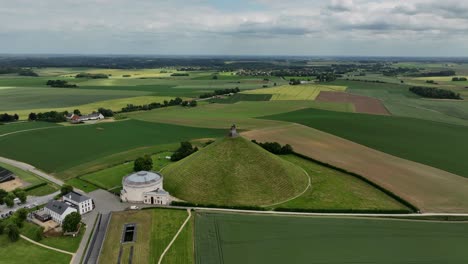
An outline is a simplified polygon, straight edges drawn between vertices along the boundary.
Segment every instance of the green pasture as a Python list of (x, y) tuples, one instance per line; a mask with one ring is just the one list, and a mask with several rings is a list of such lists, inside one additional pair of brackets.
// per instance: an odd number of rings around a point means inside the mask
[(187, 127), (177, 125), (153, 123), (134, 120), (127, 120), (118, 122), (102, 123), (93, 125), (69, 126), (59, 128), (38, 130), (15, 134), (0, 138), (0, 155), (31, 164), (48, 172), (59, 172), (101, 158), (133, 149), (167, 144), (199, 138), (219, 137), (225, 134), (225, 130)]
[[(122, 179), (126, 176), (133, 172), (134, 162), (129, 161), (125, 163), (102, 170), (82, 176), (79, 178), (107, 190), (121, 187)], [(162, 152), (152, 156), (153, 164), (153, 171), (159, 171), (168, 164), (171, 162), (164, 157), (173, 155), (171, 152)]]
[[(80, 230), (79, 235), (75, 237), (69, 236), (48, 237), (44, 237), (42, 240), (38, 241), (42, 244), (59, 249), (71, 252), (76, 252), (80, 244), (82, 238), (85, 232), (86, 228), (83, 226)], [(23, 227), (21, 229), (21, 234), (31, 239), (35, 240), (35, 235), (37, 231), (40, 227), (34, 223), (25, 222)]]
[[(119, 251), (122, 231), (125, 223), (137, 223), (137, 228), (136, 241), (133, 243), (126, 243), (123, 247), (123, 259), (127, 260), (129, 255), (128, 253), (130, 246), (134, 246), (134, 252), (133, 263), (157, 263), (162, 253), (177, 232), (180, 227), (188, 216), (186, 210), (156, 209), (150, 210), (114, 212), (110, 222), (100, 258), (102, 263), (113, 262), (117, 262)], [(193, 263), (193, 225), (188, 223), (163, 259), (163, 263), (179, 264), (186, 263)]]
[(463, 176), (468, 178), (468, 163), (460, 162), (460, 158), (468, 155), (468, 127), (411, 118), (384, 116), (350, 113), (327, 111), (312, 109), (305, 109), (287, 113), (263, 117), (265, 119), (277, 120), (298, 123), (318, 129), (381, 151), (406, 159), (421, 163)]
[(276, 207), (295, 209), (306, 209), (357, 210), (408, 210), (408, 208), (383, 192), (358, 178), (348, 174), (323, 166), (319, 164), (294, 155), (289, 155), (281, 157), (299, 166), (310, 175), (312, 187), (305, 193), (297, 198), (285, 203), (276, 205)]
[(277, 114), (307, 108), (315, 108), (338, 111), (347, 111), (354, 112), (354, 106), (350, 104), (308, 101), (243, 101), (232, 104), (207, 104), (198, 106), (194, 108), (182, 108), (178, 107), (164, 108), (143, 112), (126, 113), (125, 116), (144, 121), (170, 123), (190, 126), (218, 128), (227, 128), (232, 124), (236, 124), (241, 130), (258, 128), (278, 125), (279, 123), (274, 121), (255, 119), (253, 118), (266, 115)]
[(71, 255), (61, 253), (48, 249), (38, 246), (23, 239), (20, 239), (16, 242), (10, 242), (6, 234), (0, 235), (0, 264), (13, 264), (36, 263), (65, 264), (70, 263), (71, 259)]
[(238, 93), (234, 95), (222, 97), (223, 98), (210, 99), (209, 102), (214, 103), (225, 103), (229, 104), (236, 103), (242, 101), (270, 101), (272, 95), (266, 94), (248, 94)]
[(438, 263), (455, 264), (468, 262), (468, 253), (465, 249), (468, 242), (468, 223), (410, 221), (398, 220), (342, 217), (305, 217), (240, 214), (229, 214), (198, 212), (195, 219), (195, 249), (196, 263), (210, 264), (219, 263), (272, 263), (305, 263), (378, 263), (383, 264), (406, 263)]

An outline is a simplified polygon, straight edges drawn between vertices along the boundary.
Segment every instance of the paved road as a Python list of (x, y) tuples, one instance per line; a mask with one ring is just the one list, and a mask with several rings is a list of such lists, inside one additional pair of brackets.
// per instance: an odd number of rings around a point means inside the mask
[(43, 178), (60, 186), (61, 186), (65, 183), (64, 182), (50, 175), (39, 170), (33, 166), (22, 162), (10, 159), (4, 157), (0, 157), (0, 161), (24, 170), (27, 171), (31, 172)]
[(10, 211), (16, 211), (16, 210), (21, 208), (28, 207), (32, 208), (36, 206), (45, 204), (61, 192), (58, 191), (51, 194), (43, 196), (27, 196), (27, 200), (25, 204), (18, 205), (16, 204), (15, 203), (14, 207), (10, 208), (5, 205), (0, 205), (0, 216)]

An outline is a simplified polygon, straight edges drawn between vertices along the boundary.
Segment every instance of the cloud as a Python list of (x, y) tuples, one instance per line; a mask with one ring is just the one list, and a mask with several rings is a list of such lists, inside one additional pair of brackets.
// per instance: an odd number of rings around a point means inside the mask
[[(324, 1), (293, 0), (287, 1), (273, 0), (239, 1), (226, 3), (212, 0), (170, 1), (141, 0), (137, 1), (125, 0), (14, 0), (0, 0), (0, 33), (2, 37), (0, 49), (10, 52), (69, 52), (73, 53), (109, 51), (123, 53), (203, 53), (208, 50), (230, 53), (260, 53), (266, 51), (281, 54), (326, 54), (342, 52), (362, 52), (363, 41), (368, 41), (384, 49), (368, 50), (368, 53), (379, 52), (385, 53), (393, 47), (408, 47), (404, 53), (414, 50), (434, 54), (432, 42), (455, 46), (444, 50), (455, 52), (468, 52), (468, 48), (461, 47), (457, 42), (468, 40), (465, 36), (468, 31), (468, 4), (461, 1), (414, 0), (405, 2), (394, 0), (340, 0)], [(418, 49), (410, 48), (417, 43)]]

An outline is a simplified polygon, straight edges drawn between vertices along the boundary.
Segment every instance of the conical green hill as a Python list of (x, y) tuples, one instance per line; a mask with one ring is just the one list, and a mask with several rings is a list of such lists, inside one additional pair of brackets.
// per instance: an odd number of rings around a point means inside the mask
[(308, 177), (302, 169), (291, 163), (282, 159), (251, 142), (241, 137), (235, 138), (224, 138), (213, 143), (201, 150), (182, 160), (168, 166), (161, 172), (164, 176), (164, 187), (171, 195), (188, 202), (203, 204), (232, 205), (267, 205), (284, 201), (301, 193), (306, 187), (308, 183)]

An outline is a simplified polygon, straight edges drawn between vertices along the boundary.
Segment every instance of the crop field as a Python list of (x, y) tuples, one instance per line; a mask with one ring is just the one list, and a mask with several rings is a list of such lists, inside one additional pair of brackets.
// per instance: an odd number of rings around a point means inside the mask
[(312, 217), (272, 216), (232, 214), (223, 214), (200, 212), (196, 214), (195, 227), (196, 263), (210, 264), (219, 263), (290, 263), (292, 259), (297, 263), (380, 263), (384, 264), (403, 263), (444, 263), (451, 264), (468, 262), (468, 252), (464, 249), (468, 239), (467, 229), (468, 222), (455, 223), (412, 221), (380, 219)]
[(468, 127), (434, 122), (409, 118), (393, 117), (326, 111), (311, 109), (305, 109), (263, 118), (297, 123), (312, 127), (378, 150), (403, 158), (429, 165), (461, 176), (468, 177), (468, 164), (459, 161), (459, 157), (468, 156)]
[(290, 124), (278, 127), (254, 130), (242, 133), (244, 137), (262, 142), (269, 141), (274, 141), (284, 144), (291, 144), (296, 152), (312, 158), (358, 174), (403, 198), (425, 212), (466, 212), (468, 208), (468, 179), (445, 171), (386, 154), (321, 131), (305, 126), (297, 124)]
[(288, 202), (276, 205), (275, 207), (294, 209), (330, 209), (335, 210), (339, 209), (348, 210), (408, 210), (408, 208), (386, 194), (360, 179), (345, 173), (323, 166), (319, 164), (294, 155), (281, 156), (286, 160), (291, 162), (303, 168), (308, 173), (311, 178), (311, 188), (305, 193), (299, 197)]
[(423, 99), (412, 93), (408, 90), (409, 86), (405, 85), (368, 83), (364, 82), (348, 81), (336, 81), (331, 84), (338, 85), (348, 86), (347, 92), (354, 94), (367, 96), (376, 98), (381, 100), (392, 115), (396, 116), (417, 118), (446, 123), (457, 124), (468, 126), (468, 100), (458, 101), (433, 100)]
[[(95, 185), (103, 188), (107, 190), (121, 187), (122, 179), (126, 176), (133, 172), (133, 162), (126, 162), (126, 163), (115, 166), (82, 176), (80, 178)], [(171, 152), (162, 152), (152, 156), (153, 164), (153, 171), (159, 171), (168, 164), (171, 162), (164, 157), (173, 155)]]
[(0, 89), (0, 111), (6, 111), (13, 112), (16, 110), (46, 108), (56, 108), (86, 104), (99, 101), (138, 96), (143, 96), (149, 94), (146, 92), (124, 91), (90, 90), (85, 93), (79, 89), (63, 88), (14, 88), (10, 89)]
[(315, 108), (338, 111), (347, 111), (354, 112), (354, 107), (350, 104), (345, 104), (324, 102), (306, 101), (269, 101), (245, 102), (247, 101), (230, 104), (211, 104), (201, 105), (192, 109), (173, 107), (158, 109), (144, 112), (126, 113), (125, 116), (143, 121), (169, 123), (183, 125), (199, 127), (221, 128), (225, 129), (232, 124), (236, 124), (241, 130), (263, 127), (277, 126), (281, 122), (268, 120), (254, 119), (256, 117), (287, 112), (307, 108)]
[(314, 100), (318, 96), (321, 91), (345, 91), (346, 87), (341, 86), (321, 85), (312, 85), (309, 84), (305, 85), (285, 85), (277, 87), (260, 89), (242, 92), (248, 94), (272, 94), (271, 100)]
[(270, 100), (272, 96), (268, 94), (248, 94), (238, 93), (236, 94), (231, 96), (227, 96), (223, 98), (218, 98), (209, 100), (210, 102), (217, 103), (226, 103), (230, 104), (235, 103), (242, 101), (268, 101)]
[(48, 172), (59, 172), (75, 166), (117, 153), (141, 147), (161, 145), (199, 138), (219, 137), (225, 134), (225, 130), (220, 130), (200, 128), (191, 128), (174, 125), (153, 123), (134, 120), (78, 126), (70, 126), (58, 128), (38, 130), (15, 134), (0, 138), (0, 155), (29, 163)]
[[(100, 263), (117, 263), (119, 252), (121, 245), (120, 243), (124, 224), (129, 223), (133, 223), (137, 224), (136, 242), (122, 244), (123, 256), (129, 256), (130, 246), (134, 246), (134, 254), (133, 263), (157, 263), (162, 253), (187, 217), (187, 212), (183, 210), (159, 209), (153, 209), (153, 210), (114, 212), (111, 219), (100, 257)], [(170, 251), (163, 259), (163, 263), (175, 263), (179, 264), (186, 263), (193, 263), (193, 238), (190, 229), (193, 225), (187, 225), (182, 233), (171, 247)]]
[(1, 125), (0, 126), (0, 137), (7, 134), (15, 132), (28, 130), (35, 129), (39, 129), (60, 126), (58, 125), (53, 123), (43, 122), (21, 122), (17, 123), (12, 123)]
[(71, 262), (71, 255), (61, 253), (38, 246), (31, 243), (23, 239), (19, 239), (18, 241), (13, 243), (9, 241), (7, 236), (4, 234), (0, 236), (0, 264), (13, 264), (36, 263), (66, 264)]
[(345, 103), (349, 103), (353, 104), (356, 112), (359, 113), (377, 114), (384, 115), (390, 115), (390, 114), (381, 101), (377, 99), (371, 97), (355, 95), (343, 92), (335, 92), (321, 91), (319, 95), (316, 99), (317, 101), (330, 102)]

